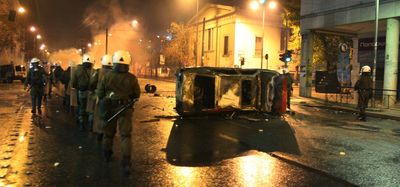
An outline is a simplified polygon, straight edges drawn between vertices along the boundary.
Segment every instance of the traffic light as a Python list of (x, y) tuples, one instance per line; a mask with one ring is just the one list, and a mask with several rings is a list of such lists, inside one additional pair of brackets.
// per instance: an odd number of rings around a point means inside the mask
[(292, 50), (288, 50), (287, 52), (286, 50), (285, 57), (285, 62), (291, 62), (292, 60), (292, 53), (293, 51)]
[(279, 53), (279, 60), (283, 62), (287, 62), (285, 60), (285, 53), (281, 53), (280, 55)]
[(283, 62), (287, 63), (292, 61), (292, 53), (293, 51), (291, 50), (289, 50), (284, 53), (279, 54), (279, 60)]

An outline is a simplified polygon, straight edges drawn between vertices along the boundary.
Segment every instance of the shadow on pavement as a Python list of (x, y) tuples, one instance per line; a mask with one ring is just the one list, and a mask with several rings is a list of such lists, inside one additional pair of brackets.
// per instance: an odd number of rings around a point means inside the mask
[(271, 152), (278, 151), (291, 154), (300, 154), (296, 138), (293, 131), (287, 122), (278, 118), (267, 121), (249, 122), (251, 121), (240, 119), (225, 119), (222, 117), (208, 117), (206, 118), (191, 118), (177, 119), (172, 128), (167, 145), (166, 152), (167, 161), (171, 164), (182, 166), (208, 166), (226, 159), (242, 156), (247, 150), (258, 150), (266, 153)]

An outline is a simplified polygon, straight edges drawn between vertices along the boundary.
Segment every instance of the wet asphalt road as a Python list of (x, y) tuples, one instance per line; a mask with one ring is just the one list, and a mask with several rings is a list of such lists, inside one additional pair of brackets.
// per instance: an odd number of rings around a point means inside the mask
[[(158, 86), (160, 97), (144, 93), (135, 107), (132, 144), (133, 148), (132, 156), (133, 170), (130, 177), (124, 177), (119, 169), (120, 154), (118, 137), (114, 148), (115, 156), (110, 164), (104, 163), (101, 154), (101, 146), (94, 135), (88, 132), (79, 132), (72, 112), (66, 112), (61, 105), (62, 99), (55, 96), (45, 104), (44, 113), (39, 121), (31, 119), (28, 97), (22, 90), (22, 85), (18, 83), (11, 85), (0, 85), (0, 124), (2, 124), (0, 154), (0, 185), (24, 186), (346, 186), (353, 184), (368, 186), (373, 185), (381, 185), (397, 186), (399, 173), (399, 137), (387, 130), (381, 130), (377, 132), (357, 130), (357, 128), (367, 128), (376, 124), (371, 122), (363, 126), (351, 122), (343, 124), (343, 120), (354, 118), (353, 114), (339, 113), (305, 105), (300, 101), (294, 101), (295, 116), (287, 116), (283, 118), (266, 117), (269, 121), (252, 122), (240, 115), (234, 116), (234, 120), (221, 117), (175, 118), (176, 114), (173, 109), (175, 102), (173, 95), (174, 83), (140, 80), (142, 87), (147, 83), (152, 82)], [(384, 124), (385, 129), (395, 128), (398, 122), (385, 121), (374, 119), (377, 125)], [(375, 149), (383, 149), (391, 147), (384, 153), (373, 153)], [(371, 135), (380, 140), (371, 140)], [(377, 172), (382, 172), (380, 176), (375, 176)], [(328, 121), (328, 125), (323, 124)]]

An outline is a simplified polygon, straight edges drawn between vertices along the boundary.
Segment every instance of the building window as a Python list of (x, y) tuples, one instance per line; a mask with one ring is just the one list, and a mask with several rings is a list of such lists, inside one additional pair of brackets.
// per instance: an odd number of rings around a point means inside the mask
[(225, 36), (224, 39), (224, 50), (223, 54), (224, 56), (228, 56), (229, 54), (228, 55), (229, 51), (229, 47), (228, 49), (229, 45), (229, 36)]
[(261, 55), (262, 47), (262, 37), (255, 37), (255, 56), (259, 56)]
[(211, 51), (209, 50), (213, 50), (213, 29), (211, 28), (212, 29), (207, 29), (206, 34), (207, 32), (206, 36), (207, 46), (206, 50)]

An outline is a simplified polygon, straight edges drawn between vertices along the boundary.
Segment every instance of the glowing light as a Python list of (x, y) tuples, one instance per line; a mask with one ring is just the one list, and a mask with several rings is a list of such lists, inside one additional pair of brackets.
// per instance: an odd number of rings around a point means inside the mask
[(91, 45), (93, 44), (89, 43), (86, 45), (90, 48), (93, 46)]
[(277, 2), (273, 1), (271, 1), (270, 3), (269, 1), (268, 7), (271, 9), (275, 9), (277, 6)]
[(20, 141), (18, 142), (23, 142), (25, 140), (25, 136), (23, 135), (21, 136), (20, 136), (18, 140)]
[(157, 35), (157, 38), (160, 38), (160, 35)]
[(36, 37), (38, 39), (42, 39), (42, 37), (39, 33)]
[(31, 32), (35, 32), (36, 30), (37, 29), (33, 26), (31, 26), (30, 29)]
[(41, 44), (40, 49), (40, 50), (44, 50), (46, 46), (44, 45), (46, 44)]
[(133, 28), (134, 26), (134, 28), (138, 27), (139, 22), (135, 19), (136, 20), (132, 20), (131, 24)]
[(267, 1), (265, 0), (259, 0), (260, 5), (261, 4), (263, 4)]
[(250, 3), (250, 7), (252, 10), (256, 10), (259, 9), (260, 5), (257, 1), (251, 1)]
[(18, 10), (19, 14), (20, 12), (21, 14), (26, 12), (26, 11), (24, 7), (19, 7)]

